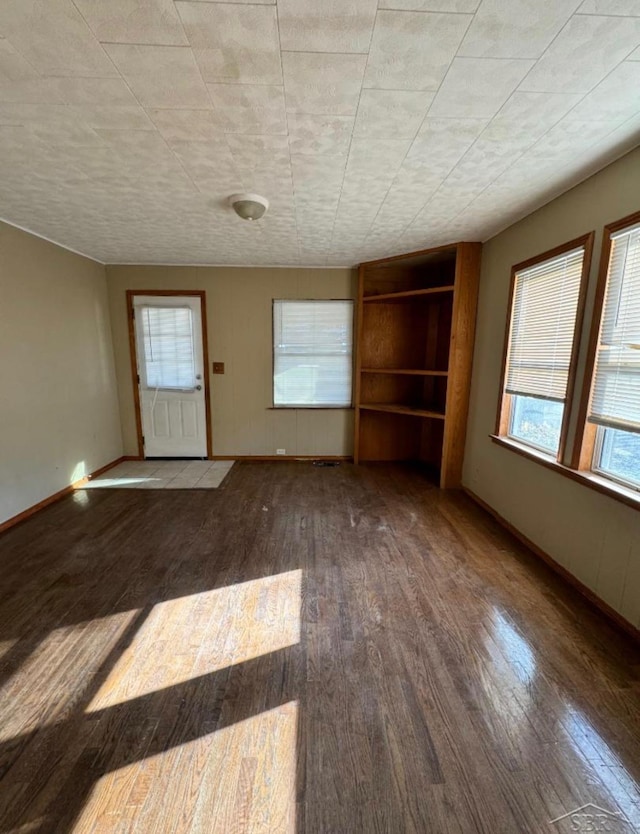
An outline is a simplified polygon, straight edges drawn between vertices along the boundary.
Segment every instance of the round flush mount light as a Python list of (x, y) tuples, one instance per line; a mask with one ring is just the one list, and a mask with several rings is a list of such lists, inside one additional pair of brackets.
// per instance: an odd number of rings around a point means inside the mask
[(249, 193), (240, 193), (229, 196), (229, 203), (233, 208), (236, 213), (241, 219), (253, 221), (261, 218), (269, 208), (269, 201), (265, 198), (257, 194)]

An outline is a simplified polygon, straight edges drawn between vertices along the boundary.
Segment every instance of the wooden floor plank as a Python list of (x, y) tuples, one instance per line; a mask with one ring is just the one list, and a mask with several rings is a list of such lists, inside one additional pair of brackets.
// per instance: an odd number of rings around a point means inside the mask
[(439, 491), (416, 469), (393, 465), (314, 467), (309, 463), (242, 463), (235, 466), (218, 491), (80, 490), (0, 536), (0, 833), (79, 834), (486, 834), (545, 831), (549, 821), (589, 801), (625, 816), (640, 827), (639, 649), (464, 495)]

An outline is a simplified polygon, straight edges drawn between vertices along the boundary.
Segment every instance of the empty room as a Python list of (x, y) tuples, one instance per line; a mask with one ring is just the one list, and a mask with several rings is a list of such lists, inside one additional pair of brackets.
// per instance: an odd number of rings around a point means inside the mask
[(0, 0), (0, 834), (567, 834), (571, 832), (640, 832), (640, 0)]

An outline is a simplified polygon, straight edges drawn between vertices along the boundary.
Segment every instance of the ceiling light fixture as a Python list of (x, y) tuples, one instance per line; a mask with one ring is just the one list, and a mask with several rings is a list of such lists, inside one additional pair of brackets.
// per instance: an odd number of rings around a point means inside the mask
[(240, 193), (229, 196), (229, 203), (241, 219), (253, 221), (261, 218), (269, 208), (269, 201), (265, 198), (257, 194), (249, 193)]

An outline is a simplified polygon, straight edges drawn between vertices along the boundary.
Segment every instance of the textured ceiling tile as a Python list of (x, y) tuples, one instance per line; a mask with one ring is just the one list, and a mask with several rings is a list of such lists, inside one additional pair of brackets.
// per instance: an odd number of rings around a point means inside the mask
[(316, 201), (321, 204), (326, 200), (337, 200), (341, 190), (346, 162), (346, 157), (342, 156), (334, 157), (326, 155), (316, 160), (308, 155), (292, 155), (291, 160), (294, 190), (296, 194), (312, 193)]
[[(348, 222), (352, 225), (372, 222), (379, 207), (387, 195), (392, 176), (387, 183), (375, 179), (372, 175), (358, 174), (345, 177), (340, 197), (339, 208), (341, 215), (348, 214), (352, 217)], [(363, 193), (366, 193), (366, 200), (363, 201)]]
[(408, 153), (407, 161), (414, 161), (428, 166), (433, 170), (444, 170), (445, 174), (450, 170), (487, 126), (488, 120), (469, 118), (441, 119), (428, 116), (424, 122)]
[(630, 17), (603, 17), (586, 15), (573, 17), (535, 66), (519, 88), (528, 91), (571, 92), (587, 92), (604, 77), (640, 43), (640, 18)]
[(635, 116), (616, 128), (603, 139), (595, 143), (588, 150), (584, 158), (590, 165), (593, 173), (639, 145), (640, 141), (640, 116)]
[(349, 149), (354, 123), (354, 118), (350, 116), (329, 116), (289, 113), (287, 117), (290, 149), (292, 153), (316, 155), (346, 155)]
[(43, 78), (10, 43), (7, 39), (0, 39), (0, 102), (49, 103), (65, 103), (56, 86), (55, 79)]
[(436, 96), (430, 110), (429, 116), (446, 117), (492, 117), (518, 85), (533, 65), (533, 61), (514, 59), (496, 59), (456, 58), (452, 63), (448, 73)]
[(75, 4), (91, 28), (98, 40), (106, 42), (163, 45), (186, 45), (187, 41), (178, 15), (172, 0), (106, 0), (74, 0)]
[(372, 139), (354, 138), (352, 143), (347, 166), (347, 173), (378, 173), (385, 180), (393, 175), (402, 163), (411, 145), (411, 140), (387, 139)]
[(640, 47), (639, 47), (633, 51), (628, 57), (628, 60), (636, 61), (640, 61)]
[(103, 144), (102, 140), (95, 130), (79, 121), (69, 119), (53, 123), (43, 124), (34, 123), (32, 128), (36, 136), (49, 144), (62, 146), (66, 149), (73, 149), (79, 147), (87, 147), (94, 148)]
[(100, 104), (91, 105), (85, 104), (69, 106), (70, 111), (74, 113), (77, 118), (93, 128), (120, 130), (142, 130), (153, 131), (155, 127), (141, 106), (104, 106)]
[(566, 118), (549, 131), (528, 152), (528, 156), (549, 159), (556, 157), (568, 161), (580, 152), (585, 150), (612, 132), (619, 124), (606, 121), (585, 121), (571, 120)]
[(482, 0), (379, 0), (378, 7), (382, 9), (423, 11), (434, 12), (468, 13), (472, 13), (476, 11)]
[(442, 186), (449, 188), (457, 187), (461, 192), (468, 190), (475, 193), (483, 190), (521, 156), (524, 151), (534, 143), (535, 137), (526, 138), (522, 137), (520, 142), (504, 143), (479, 140), (467, 153), (450, 173)]
[(227, 4), (237, 4), (260, 5), (276, 5), (276, 0), (195, 0), (201, 2), (224, 2)]
[(9, 102), (0, 104), (0, 125), (26, 125), (30, 123), (53, 124), (68, 121), (70, 110), (63, 105), (25, 102)]
[(361, 94), (355, 125), (354, 136), (370, 136), (374, 138), (408, 138), (413, 139), (422, 123), (435, 94), (430, 92), (423, 92), (388, 90), (378, 90), (364, 89)]
[(358, 104), (366, 62), (366, 55), (350, 55), (286, 52), (282, 54), (285, 83), (286, 106), (288, 112), (322, 115), (355, 115)]
[[(91, 184), (94, 189), (94, 198), (84, 207), (88, 210), (94, 207), (98, 198), (103, 201), (117, 199), (120, 192), (113, 186), (128, 182), (124, 175), (121, 166), (122, 160), (116, 150), (105, 144), (98, 149), (87, 147), (78, 147), (68, 150), (66, 160), (60, 156), (56, 158), (50, 154), (48, 160), (52, 170), (54, 159), (60, 170), (68, 171), (69, 164), (84, 173), (87, 178), (91, 180)], [(99, 190), (95, 188), (96, 183), (101, 183), (104, 187)]]
[(121, 78), (71, 77), (59, 77), (51, 79), (59, 96), (68, 104), (90, 105), (97, 104), (108, 106), (116, 105), (127, 106), (138, 106), (138, 102), (126, 84)]
[(164, 139), (156, 131), (148, 131), (101, 129), (97, 131), (108, 143), (119, 151), (141, 158), (145, 157), (150, 158), (170, 157), (171, 153)]
[(427, 201), (429, 194), (425, 193), (422, 198), (412, 195), (407, 196), (390, 191), (383, 202), (370, 230), (370, 234), (376, 235), (387, 230), (394, 235), (399, 235), (410, 225)]
[[(640, 62), (624, 62), (619, 65), (572, 110), (568, 117), (585, 120), (618, 120), (623, 121), (640, 112)], [(638, 97), (631, 97), (628, 92), (633, 89), (638, 91)]]
[(470, 202), (470, 198), (462, 198), (445, 204), (438, 192), (419, 214), (407, 229), (403, 236), (413, 237), (417, 234), (432, 234), (440, 229), (450, 230), (451, 222)]
[(118, 74), (71, 0), (1, 0), (0, 5), (0, 31), (27, 60), (43, 75), (114, 76)]
[(0, 102), (48, 103), (64, 103), (63, 97), (59, 93), (52, 79), (48, 78), (27, 79), (20, 81), (8, 82), (0, 77)]
[(275, 6), (267, 6), (202, 2), (176, 2), (177, 7), (204, 79), (209, 82), (268, 84), (282, 84), (282, 79), (276, 11)]
[(234, 161), (241, 175), (248, 179), (258, 176), (264, 177), (266, 175), (276, 178), (290, 178), (290, 157), (287, 136), (244, 136), (232, 134), (227, 134), (226, 140), (233, 155)]
[(608, 15), (617, 15), (640, 16), (640, 4), (635, 0), (584, 0), (583, 4), (578, 8), (578, 14)]
[(440, 186), (448, 171), (438, 172), (424, 165), (415, 165), (407, 158), (398, 170), (385, 201), (396, 201), (401, 198), (414, 205), (423, 205), (429, 196)]
[(464, 38), (458, 54), (468, 57), (523, 58), (538, 58), (544, 51), (574, 12), (580, 0), (538, 0), (534, 3), (529, 0), (483, 0)]
[(283, 87), (279, 86), (224, 84), (207, 84), (217, 120), (221, 125), (223, 130), (228, 133), (271, 134), (287, 134)]
[(364, 53), (368, 51), (376, 12), (377, 0), (325, 0), (321, 3), (316, 0), (278, 0), (278, 18), (280, 30), (281, 46), (282, 50), (325, 52), (345, 52)]
[(244, 186), (236, 169), (232, 154), (223, 138), (212, 141), (171, 141), (171, 148), (177, 156), (185, 170), (199, 190), (213, 200), (217, 200), (226, 203), (228, 196)]
[(0, 147), (3, 151), (0, 154), (0, 166), (6, 167), (7, 159), (9, 154), (15, 152), (24, 160), (25, 150), (29, 150), (29, 154), (36, 153), (38, 149), (47, 151), (45, 144), (31, 133), (27, 126), (20, 124), (13, 125), (0, 123)]
[(546, 129), (552, 126), (582, 99), (580, 94), (549, 93), (523, 92), (516, 90), (497, 113), (495, 119), (516, 122), (535, 128), (540, 127)]
[(220, 124), (212, 110), (184, 110), (150, 109), (148, 115), (161, 134), (168, 142), (175, 141), (186, 141), (199, 142), (217, 138), (221, 133)]
[(441, 82), (465, 32), (471, 18), (460, 14), (396, 12), (382, 10), (377, 15), (365, 78), (364, 86), (370, 88), (414, 90), (436, 90)]
[(211, 103), (208, 93), (197, 66), (192, 51), (187, 47), (180, 47), (119, 44), (108, 44), (105, 48), (138, 99), (143, 106), (154, 108), (211, 108)]

